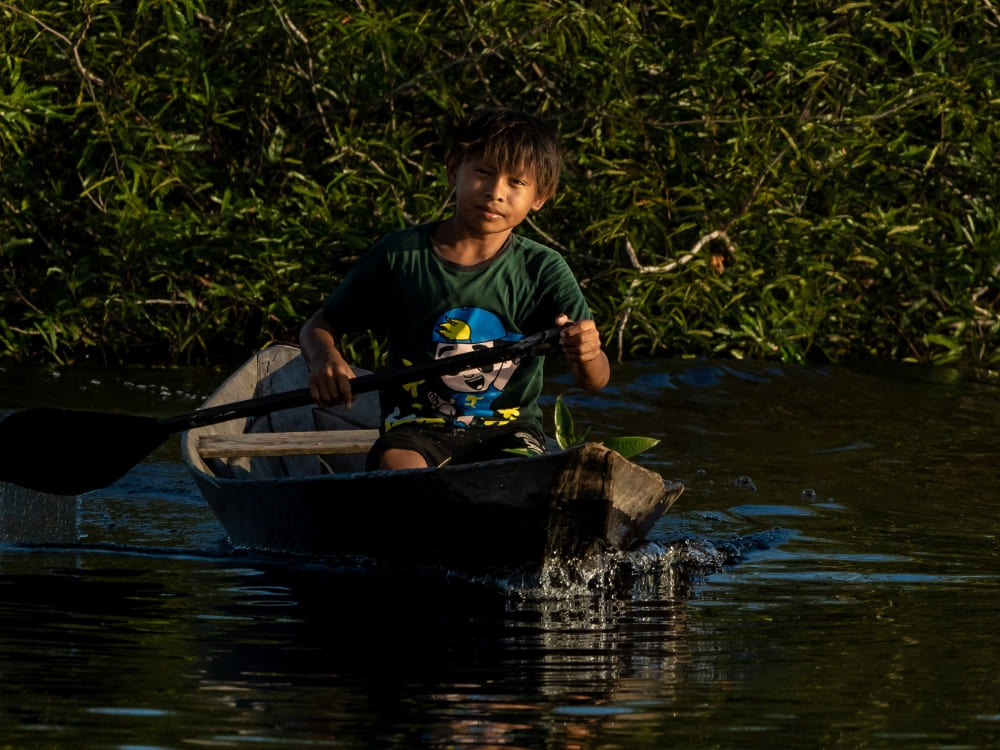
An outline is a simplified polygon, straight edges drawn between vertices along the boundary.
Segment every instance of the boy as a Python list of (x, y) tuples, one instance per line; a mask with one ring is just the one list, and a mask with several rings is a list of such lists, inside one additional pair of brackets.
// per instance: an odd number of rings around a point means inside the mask
[[(575, 382), (587, 390), (599, 390), (609, 381), (610, 365), (582, 291), (567, 264), (557, 252), (513, 233), (517, 225), (554, 195), (562, 165), (560, 146), (537, 117), (503, 107), (477, 109), (459, 128), (446, 160), (447, 179), (455, 191), (455, 210), (448, 219), (392, 232), (378, 239), (300, 331), (300, 346), (310, 371), (309, 387), (317, 404), (351, 403), (352, 370), (335, 345), (338, 334), (368, 329), (388, 337), (388, 366), (397, 368), (516, 339), (554, 325), (564, 326), (559, 342)], [(538, 400), (543, 380), (543, 356), (531, 356), (427, 382), (416, 382), (381, 392), (382, 434), (367, 456), (368, 469), (405, 469), (507, 457), (507, 449), (546, 450)]]

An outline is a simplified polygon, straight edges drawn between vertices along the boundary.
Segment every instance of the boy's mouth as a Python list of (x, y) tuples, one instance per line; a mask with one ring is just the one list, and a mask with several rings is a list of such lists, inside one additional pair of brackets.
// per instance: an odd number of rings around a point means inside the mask
[(496, 211), (487, 206), (483, 205), (484, 206), (478, 206), (477, 208), (484, 218), (493, 220), (505, 218), (503, 214)]

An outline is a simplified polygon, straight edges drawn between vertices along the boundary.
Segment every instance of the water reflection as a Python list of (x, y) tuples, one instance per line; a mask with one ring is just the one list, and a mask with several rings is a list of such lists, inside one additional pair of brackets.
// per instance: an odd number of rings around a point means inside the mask
[[(405, 734), (415, 725), (421, 727), (419, 746), (488, 743), (517, 747), (509, 738), (524, 735), (524, 747), (538, 747), (537, 739), (558, 740), (560, 736), (584, 737), (594, 723), (617, 713), (637, 711), (651, 689), (662, 690), (664, 681), (681, 681), (684, 667), (684, 597), (676, 592), (668, 575), (659, 582), (665, 598), (619, 598), (609, 592), (548, 595), (545, 588), (524, 592), (490, 586), (418, 579), (401, 582), (396, 574), (283, 571), (283, 600), (294, 603), (293, 612), (275, 613), (273, 603), (247, 591), (229, 603), (230, 622), (255, 622), (253, 640), (241, 634), (222, 655), (217, 650), (201, 681), (202, 689), (233, 707), (250, 705), (272, 719), (297, 712), (270, 689), (278, 675), (283, 685), (317, 688), (331, 683), (345, 688), (336, 709)], [(352, 736), (349, 718), (338, 735), (342, 741)], [(315, 732), (325, 723), (319, 719), (309, 729)], [(553, 717), (566, 716), (553, 726)]]

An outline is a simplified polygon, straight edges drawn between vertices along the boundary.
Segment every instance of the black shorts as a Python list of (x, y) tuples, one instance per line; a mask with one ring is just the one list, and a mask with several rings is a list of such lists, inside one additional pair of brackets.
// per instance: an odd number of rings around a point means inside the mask
[(379, 437), (372, 447), (366, 459), (366, 470), (378, 469), (380, 455), (391, 448), (411, 450), (421, 454), (430, 466), (440, 466), (446, 463), (466, 463), (512, 457), (519, 454), (510, 451), (526, 451), (537, 454), (546, 452), (546, 438), (541, 430), (531, 425), (515, 424), (492, 427), (461, 428), (448, 426), (404, 423), (394, 427)]

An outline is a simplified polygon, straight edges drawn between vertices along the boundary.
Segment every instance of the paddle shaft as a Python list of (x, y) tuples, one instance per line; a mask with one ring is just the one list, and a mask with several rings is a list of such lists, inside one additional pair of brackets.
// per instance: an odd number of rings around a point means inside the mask
[[(350, 381), (352, 393), (356, 395), (429, 378), (455, 374), (462, 371), (524, 356), (545, 349), (558, 339), (561, 328), (556, 326), (506, 345), (464, 353), (420, 365), (359, 376)], [(185, 430), (248, 416), (257, 416), (284, 409), (307, 405), (313, 402), (310, 389), (304, 388), (197, 410), (192, 412), (158, 420), (163, 427), (172, 432)]]

